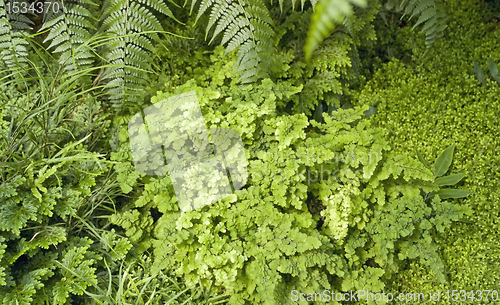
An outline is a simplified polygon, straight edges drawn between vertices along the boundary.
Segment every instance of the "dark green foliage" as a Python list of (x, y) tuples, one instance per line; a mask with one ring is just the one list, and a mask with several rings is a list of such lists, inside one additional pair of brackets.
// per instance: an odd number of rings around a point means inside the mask
[(27, 41), (23, 38), (28, 34), (27, 29), (30, 29), (31, 20), (27, 19), (25, 16), (17, 14), (8, 14), (5, 7), (6, 0), (0, 0), (0, 71), (5, 69), (14, 70), (23, 66), (27, 60)]
[(425, 42), (428, 47), (435, 42), (437, 38), (443, 37), (443, 33), (447, 26), (446, 23), (446, 16), (444, 10), (442, 0), (388, 0), (385, 7), (390, 10), (394, 9), (397, 11), (403, 11), (405, 16), (408, 16), (409, 19), (414, 18), (418, 18), (414, 24), (413, 29), (422, 24), (422, 28), (421, 32), (425, 33), (426, 38)]
[(200, 1), (193, 0), (191, 6), (191, 12), (199, 1), (199, 5), (195, 23), (210, 9), (210, 15), (206, 28), (206, 37), (211, 36), (210, 43), (222, 33), (221, 44), (226, 46), (226, 52), (228, 53), (238, 48), (238, 57), (236, 65), (241, 72), (240, 81), (244, 83), (252, 82), (256, 80), (264, 78), (276, 73), (277, 67), (281, 64), (275, 59), (276, 46), (275, 48), (276, 39), (274, 29), (274, 22), (264, 1), (260, 0), (246, 1), (237, 0), (233, 1), (221, 0), (206, 0)]
[[(82, 206), (103, 202), (102, 193), (95, 203), (93, 197), (101, 191), (95, 186), (109, 169), (102, 155), (88, 150), (99, 142), (99, 132), (95, 133), (90, 121), (100, 122), (100, 128), (105, 129), (107, 124), (102, 121), (103, 114), (99, 114), (99, 104), (89, 96), (81, 96), (70, 89), (75, 83), (53, 80), (52, 84), (43, 85), (26, 91), (18, 90), (10, 84), (1, 86), (0, 129), (1, 172), (0, 177), (0, 236), (2, 253), (0, 259), (0, 299), (5, 304), (28, 304), (37, 303), (64, 304), (73, 295), (82, 295), (87, 287), (96, 282), (97, 261), (104, 259), (90, 248), (93, 242), (89, 238), (74, 236), (74, 231), (80, 224), (76, 220), (82, 211)], [(35, 83), (25, 79), (30, 86)], [(77, 101), (85, 101), (81, 106)], [(115, 235), (112, 239), (121, 239)], [(52, 85), (53, 91), (47, 90)]]
[(91, 0), (79, 1), (74, 0), (61, 2), (61, 12), (49, 17), (47, 21), (43, 23), (40, 31), (51, 29), (43, 41), (51, 43), (46, 49), (51, 49), (56, 53), (60, 53), (58, 61), (65, 73), (71, 74), (71, 72), (80, 71), (90, 67), (94, 63), (95, 57), (88, 45), (93, 33), (96, 29), (94, 25), (96, 19), (89, 10), (98, 5)]
[[(72, 73), (80, 71), (88, 74), (81, 81), (104, 86), (109, 100), (117, 112), (138, 110), (144, 96), (142, 88), (148, 84), (147, 79), (155, 63), (151, 54), (157, 52), (152, 43), (160, 41), (158, 33), (164, 33), (163, 28), (154, 12), (176, 19), (166, 4), (158, 0), (108, 0), (97, 3), (91, 0), (72, 0), (59, 3), (60, 11), (45, 14), (37, 33), (49, 32), (43, 36), (46, 48), (57, 54), (57, 61), (61, 68), (57, 73), (68, 78)], [(22, 64), (26, 62), (30, 46), (26, 38), (33, 22), (24, 14), (6, 16), (4, 0), (0, 4), (0, 42), (1, 49), (0, 58), (1, 68), (9, 70), (23, 68)], [(93, 65), (102, 66), (102, 71), (96, 70)]]
[(363, 7), (366, 6), (366, 1), (362, 0), (320, 0), (315, 8), (315, 11), (312, 16), (312, 20), (308, 32), (308, 37), (304, 48), (306, 59), (311, 59), (312, 53), (323, 40), (325, 37), (329, 36), (335, 25), (335, 22), (340, 23), (344, 20), (345, 17), (352, 14), (351, 2)]
[(106, 62), (113, 65), (106, 68), (100, 78), (100, 82), (104, 81), (110, 100), (117, 112), (134, 109), (139, 109), (136, 104), (140, 104), (143, 97), (142, 90), (148, 83), (148, 75), (151, 71), (154, 60), (152, 55), (155, 51), (152, 41), (159, 41), (159, 33), (163, 32), (163, 28), (153, 11), (175, 19), (171, 11), (163, 1), (157, 0), (109, 0), (103, 2), (100, 18), (101, 24), (100, 32), (111, 35), (105, 46), (103, 53)]

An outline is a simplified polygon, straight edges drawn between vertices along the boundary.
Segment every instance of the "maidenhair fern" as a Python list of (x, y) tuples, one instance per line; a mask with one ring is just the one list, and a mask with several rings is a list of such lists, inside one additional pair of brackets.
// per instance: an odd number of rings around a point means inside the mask
[(8, 1), (0, 0), (0, 69), (8, 69), (10, 70), (18, 68), (24, 65), (27, 61), (28, 54), (27, 49), (28, 42), (23, 38), (28, 35), (27, 30), (31, 29), (31, 25), (33, 22), (25, 16), (18, 13), (8, 12), (6, 4), (9, 4), (11, 8), (13, 1), (9, 0)]
[(44, 42), (51, 41), (48, 49), (55, 48), (54, 52), (60, 54), (58, 60), (64, 71), (72, 71), (81, 70), (89, 67), (94, 62), (94, 57), (91, 51), (87, 48), (85, 44), (93, 35), (88, 30), (95, 30), (93, 23), (96, 19), (87, 8), (89, 6), (97, 6), (92, 0), (74, 0), (60, 3), (61, 13), (52, 14), (52, 18), (42, 25), (41, 31), (51, 29)]
[(423, 24), (422, 30), (420, 30), (426, 34), (426, 45), (429, 46), (435, 42), (437, 38), (440, 38), (447, 26), (446, 23), (446, 17), (440, 0), (389, 0), (386, 4), (386, 9), (395, 9), (398, 11), (404, 11), (404, 16), (410, 16), (410, 19), (419, 16), (413, 28)]
[(310, 59), (313, 52), (324, 39), (331, 34), (336, 22), (340, 23), (344, 20), (345, 16), (351, 15), (353, 11), (352, 8), (352, 3), (361, 6), (366, 6), (366, 0), (320, 0), (315, 7), (315, 11), (312, 17), (311, 23), (309, 28), (306, 42), (304, 48), (306, 59)]
[[(259, 0), (237, 0), (233, 1), (221, 0), (202, 0), (199, 6), (196, 23), (202, 15), (211, 8), (210, 15), (206, 29), (206, 38), (212, 29), (210, 43), (220, 34), (222, 34), (221, 44), (226, 46), (226, 53), (230, 52), (239, 47), (238, 52), (237, 66), (239, 71), (243, 71), (240, 80), (243, 83), (253, 82), (258, 79), (265, 78), (272, 75), (277, 63), (273, 56), (276, 51), (275, 46), (275, 32), (273, 28), (273, 22), (268, 9), (263, 1)], [(191, 7), (191, 12), (198, 1), (193, 0)]]

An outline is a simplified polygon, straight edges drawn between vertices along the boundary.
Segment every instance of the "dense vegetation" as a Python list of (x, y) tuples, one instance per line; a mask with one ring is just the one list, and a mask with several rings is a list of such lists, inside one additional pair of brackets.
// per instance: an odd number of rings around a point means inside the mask
[[(496, 1), (422, 0), (209, 0), (180, 2), (155, 0), (70, 0), (49, 4), (38, 1), (0, 0), (0, 304), (313, 304), (306, 294), (368, 290), (374, 293), (424, 293), (428, 303), (451, 304), (451, 300), (428, 301), (428, 292), (500, 290), (500, 181), (498, 177), (500, 140), (499, 63), (500, 4)], [(135, 136), (129, 124), (134, 116), (155, 104), (184, 93), (195, 93), (207, 128), (230, 128), (239, 132), (244, 147), (248, 180), (229, 197), (191, 211), (181, 211), (171, 175), (154, 175), (137, 169), (130, 138)], [(175, 122), (165, 119), (160, 128), (161, 135), (170, 134)], [(360, 299), (359, 304), (392, 303)], [(293, 291), (305, 294), (303, 300), (293, 299)], [(493, 295), (478, 303), (493, 303)]]

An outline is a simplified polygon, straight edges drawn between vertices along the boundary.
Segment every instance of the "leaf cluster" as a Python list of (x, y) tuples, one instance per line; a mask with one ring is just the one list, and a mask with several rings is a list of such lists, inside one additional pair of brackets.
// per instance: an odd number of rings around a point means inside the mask
[[(220, 82), (216, 75), (222, 71), (215, 67), (205, 73), (215, 76), (207, 85), (203, 76), (167, 92), (160, 92), (152, 100), (153, 104), (180, 93), (195, 91), (209, 128), (214, 127), (235, 128), (242, 136), (248, 161), (249, 181), (242, 189), (216, 203), (188, 212), (180, 213), (170, 176), (147, 176), (134, 172), (127, 135), (121, 137), (122, 146), (112, 159), (131, 165), (121, 165), (117, 170), (124, 179), (121, 185), (133, 199), (112, 219), (133, 241), (138, 252), (153, 252), (155, 268), (174, 268), (189, 285), (200, 282), (206, 287), (214, 287), (216, 293), (229, 296), (229, 304), (273, 304), (290, 302), (289, 295), (293, 289), (312, 293), (326, 289), (344, 291), (369, 285), (376, 291), (381, 291), (394, 275), (410, 260), (419, 259), (443, 282), (447, 277), (434, 237), (460, 218), (468, 211), (437, 197), (427, 201), (425, 194), (436, 190), (433, 173), (417, 160), (390, 152), (381, 130), (371, 126), (363, 113), (369, 108), (340, 109), (329, 115), (324, 114), (322, 123), (310, 119), (302, 113), (286, 114), (286, 101), (301, 93), (302, 88), (291, 85), (289, 81), (275, 82), (266, 79), (260, 85), (250, 85), (244, 90), (235, 90), (237, 82)], [(173, 123), (164, 122), (165, 134)], [(226, 74), (233, 70), (226, 66)]]

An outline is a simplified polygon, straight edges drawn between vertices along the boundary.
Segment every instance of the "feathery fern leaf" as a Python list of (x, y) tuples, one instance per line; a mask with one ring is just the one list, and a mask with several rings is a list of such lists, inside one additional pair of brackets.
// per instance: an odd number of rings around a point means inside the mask
[(137, 104), (142, 89), (148, 84), (146, 75), (151, 69), (153, 63), (150, 53), (155, 51), (152, 41), (159, 41), (158, 32), (163, 32), (163, 27), (153, 13), (153, 9), (162, 14), (170, 17), (177, 21), (168, 6), (162, 0), (110, 0), (104, 2), (102, 17), (103, 22), (101, 30), (114, 36), (108, 44), (104, 57), (112, 66), (107, 68), (102, 75), (102, 80), (107, 80), (106, 87), (110, 100), (117, 111), (127, 108), (132, 103)]
[(61, 13), (52, 14), (49, 19), (45, 22), (40, 30), (51, 29), (43, 42), (51, 42), (47, 49), (54, 48), (54, 53), (60, 53), (58, 61), (65, 72), (76, 71), (80, 71), (91, 66), (94, 61), (94, 57), (91, 51), (86, 47), (85, 43), (93, 36), (89, 30), (96, 30), (92, 23), (96, 19), (87, 8), (89, 6), (97, 6), (92, 0), (73, 0), (71, 1), (65, 1), (60, 4), (61, 9)]
[(6, 11), (6, 3), (10, 3), (10, 7), (12, 7), (12, 0), (4, 1), (5, 0), (0, 0), (0, 69), (7, 69), (11, 70), (23, 67), (27, 61), (28, 54), (27, 49), (28, 42), (25, 38), (28, 34), (27, 30), (31, 29), (32, 21), (25, 16), (21, 14)]
[[(299, 5), (299, 0), (290, 0), (292, 8), (296, 9)], [(283, 8), (285, 3), (289, 1), (287, 0), (279, 0), (280, 11), (283, 12)], [(301, 10), (304, 10), (304, 5), (305, 7), (306, 0), (300, 0), (300, 6)], [(313, 10), (319, 0), (311, 0), (308, 2), (310, 2), (313, 8)], [(274, 4), (274, 2), (275, 1), (271, 0), (271, 4)]]
[(339, 23), (343, 21), (344, 17), (352, 14), (352, 3), (362, 7), (366, 6), (366, 0), (320, 0), (315, 7), (315, 11), (312, 16), (304, 48), (306, 60), (310, 59), (314, 51), (323, 40), (328, 36), (329, 36), (335, 25), (335, 21)]
[(442, 4), (440, 0), (391, 0), (386, 3), (386, 9), (391, 9), (395, 8), (398, 11), (404, 11), (404, 16), (409, 16), (410, 19), (418, 16), (418, 19), (413, 27), (414, 28), (422, 24), (423, 24), (421, 32), (425, 33), (426, 37), (426, 44), (428, 47), (434, 43), (438, 38), (443, 37), (443, 33), (447, 26), (446, 23), (446, 16)]
[(29, 7), (30, 3), (26, 0), (16, 1), (12, 0), (8, 0), (5, 4), (10, 3), (10, 7), (12, 8), (12, 12), (7, 12), (9, 20), (11, 25), (14, 30), (24, 30), (28, 31), (32, 29), (33, 21), (32, 21), (24, 14), (20, 12), (14, 13), (13, 4), (15, 2), (17, 2), (16, 6), (23, 7)]
[[(273, 28), (273, 22), (268, 9), (263, 1), (259, 0), (238, 0), (234, 1), (220, 0), (201, 0), (196, 18), (196, 23), (201, 16), (211, 8), (210, 14), (206, 30), (206, 39), (211, 32), (210, 44), (220, 35), (222, 34), (221, 44), (226, 47), (226, 54), (238, 48), (238, 56), (237, 63), (238, 71), (243, 71), (239, 82), (246, 83), (253, 82), (259, 79), (269, 77), (273, 74), (275, 66), (278, 64), (273, 55), (276, 51), (275, 46), (275, 32)], [(198, 1), (193, 0), (191, 7), (191, 12)]]

